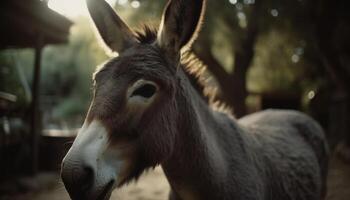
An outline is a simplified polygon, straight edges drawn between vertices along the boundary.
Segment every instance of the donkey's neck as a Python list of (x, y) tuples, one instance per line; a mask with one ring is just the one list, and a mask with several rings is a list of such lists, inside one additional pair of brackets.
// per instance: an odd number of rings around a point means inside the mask
[[(181, 88), (177, 94), (178, 107), (180, 115), (178, 121), (178, 130), (174, 153), (166, 162), (162, 163), (163, 169), (168, 179), (173, 190), (183, 199), (207, 199), (214, 198), (218, 199), (220, 194), (212, 194), (211, 190), (221, 191), (225, 188), (224, 184), (229, 169), (229, 165), (232, 161), (227, 150), (228, 146), (225, 145), (225, 140), (230, 140), (230, 146), (236, 148), (243, 148), (241, 135), (239, 133), (239, 128), (235, 121), (223, 114), (213, 111), (198, 93), (191, 85), (183, 71), (180, 69), (181, 77)], [(238, 157), (236, 163), (242, 163)], [(244, 149), (238, 149), (240, 152)]]

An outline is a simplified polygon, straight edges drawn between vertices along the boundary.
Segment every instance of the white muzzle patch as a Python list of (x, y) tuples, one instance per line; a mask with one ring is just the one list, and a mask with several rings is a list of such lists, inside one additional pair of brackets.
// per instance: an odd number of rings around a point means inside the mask
[[(118, 158), (118, 150), (109, 147), (109, 138), (107, 130), (102, 123), (97, 120), (93, 120), (90, 124), (85, 123), (79, 131), (77, 136), (71, 148), (67, 154), (64, 159), (69, 162), (79, 161), (82, 165), (88, 166), (92, 168), (94, 172), (94, 179), (93, 190), (99, 190), (102, 188), (112, 180), (116, 183), (121, 172), (122, 166), (124, 166), (124, 161)], [(113, 188), (116, 186), (114, 184)]]

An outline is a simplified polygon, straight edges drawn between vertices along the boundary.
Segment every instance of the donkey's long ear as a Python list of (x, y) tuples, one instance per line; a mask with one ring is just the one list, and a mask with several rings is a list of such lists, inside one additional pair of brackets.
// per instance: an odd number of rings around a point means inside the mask
[(98, 31), (104, 42), (112, 51), (116, 52), (120, 52), (129, 47), (133, 44), (138, 42), (134, 34), (130, 28), (126, 25), (116, 13), (110, 5), (103, 0), (86, 0), (88, 9), (91, 16)]
[(190, 46), (195, 38), (200, 26), (203, 15), (204, 5), (206, 0), (170, 0), (167, 5), (165, 9), (162, 17), (162, 21), (159, 29), (158, 38), (158, 44), (169, 53), (172, 54), (178, 55), (184, 46)]

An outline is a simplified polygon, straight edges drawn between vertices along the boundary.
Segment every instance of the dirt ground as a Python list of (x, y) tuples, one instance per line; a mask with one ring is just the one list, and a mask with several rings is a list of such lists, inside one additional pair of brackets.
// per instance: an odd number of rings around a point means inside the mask
[(327, 196), (326, 200), (349, 200), (350, 198), (350, 163), (344, 163), (342, 159), (341, 158), (340, 160), (338, 156), (333, 156), (330, 163), (328, 175), (327, 190)]
[[(132, 183), (118, 190), (118, 192), (113, 192), (112, 195), (111, 200), (166, 200), (169, 192), (169, 186), (164, 176), (162, 169), (159, 167), (154, 170), (148, 172), (143, 175), (137, 183)], [(65, 190), (63, 185), (59, 178), (58, 174), (42, 174), (36, 177), (37, 186), (32, 186), (34, 191), (36, 187), (43, 188), (34, 192), (29, 192), (22, 194), (16, 194), (1, 195), (0, 191), (0, 200), (69, 200), (69, 196)], [(26, 184), (26, 182), (34, 182), (28, 178), (27, 180), (22, 180), (20, 184)], [(49, 185), (44, 187), (43, 184)]]
[[(132, 183), (112, 194), (111, 200), (166, 200), (169, 192), (169, 186), (160, 167), (152, 171), (151, 171), (141, 177), (137, 183)], [(328, 192), (326, 200), (350, 200), (350, 163), (347, 164), (343, 162), (334, 155), (330, 163), (330, 167), (328, 179)], [(41, 175), (41, 184), (51, 185), (44, 189), (38, 190), (35, 192), (29, 192), (22, 194), (2, 196), (0, 194), (0, 200), (70, 200), (63, 186), (59, 181), (59, 176), (56, 174), (45, 175)]]

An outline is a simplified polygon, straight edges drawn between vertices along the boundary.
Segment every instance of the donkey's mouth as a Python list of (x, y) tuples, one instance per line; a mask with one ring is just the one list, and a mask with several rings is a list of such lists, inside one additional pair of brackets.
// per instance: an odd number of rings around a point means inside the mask
[(115, 182), (114, 180), (111, 180), (105, 187), (101, 193), (98, 197), (97, 200), (109, 200), (110, 197), (112, 193), (112, 188)]

